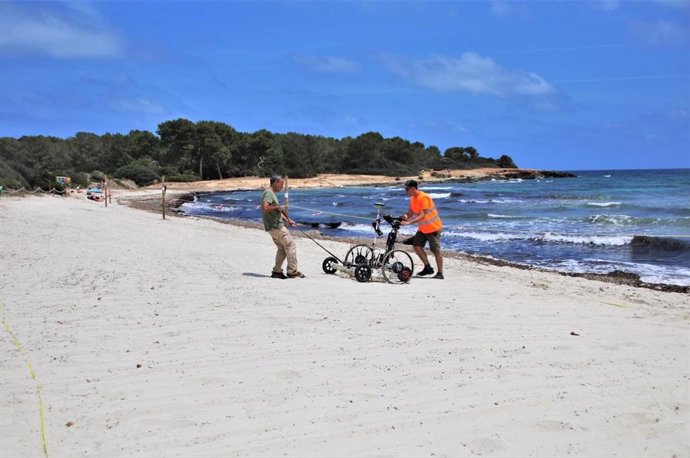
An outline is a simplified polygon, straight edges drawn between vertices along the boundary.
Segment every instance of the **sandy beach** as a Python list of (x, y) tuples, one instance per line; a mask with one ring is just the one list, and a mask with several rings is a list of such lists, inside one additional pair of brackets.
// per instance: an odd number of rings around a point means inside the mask
[[(275, 247), (264, 231), (193, 218), (167, 218), (113, 201), (109, 207), (78, 197), (0, 197), (0, 390), (0, 457), (143, 456), (603, 456), (690, 457), (690, 302), (687, 294), (665, 292), (448, 258), (445, 281), (415, 278), (408, 284), (360, 283), (343, 275), (326, 275), (320, 265), (327, 255), (307, 238), (297, 238), (299, 265), (306, 279), (269, 279)], [(324, 240), (327, 249), (344, 255), (347, 244)]]

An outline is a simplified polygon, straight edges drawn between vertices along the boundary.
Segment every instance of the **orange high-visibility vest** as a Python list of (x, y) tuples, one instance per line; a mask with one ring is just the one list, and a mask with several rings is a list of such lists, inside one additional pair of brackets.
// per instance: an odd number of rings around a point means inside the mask
[(425, 216), (418, 224), (419, 231), (426, 234), (436, 232), (442, 230), (442, 222), (438, 214), (438, 212), (432, 199), (426, 192), (419, 191), (418, 197), (410, 197), (410, 207), (413, 212), (419, 214), (424, 210), (428, 210)]

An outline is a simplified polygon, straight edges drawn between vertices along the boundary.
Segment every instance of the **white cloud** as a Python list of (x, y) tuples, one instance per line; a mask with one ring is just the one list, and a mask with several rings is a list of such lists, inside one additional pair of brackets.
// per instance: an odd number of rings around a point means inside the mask
[(123, 46), (120, 40), (112, 33), (104, 29), (103, 24), (94, 24), (93, 18), (79, 14), (76, 10), (71, 12), (59, 11), (54, 8), (41, 8), (32, 3), (31, 10), (24, 8), (16, 8), (11, 5), (0, 3), (0, 55), (30, 55), (47, 56), (55, 58), (93, 58), (116, 57), (122, 54)]
[(507, 70), (490, 58), (482, 57), (475, 53), (467, 52), (456, 58), (436, 55), (424, 60), (405, 60), (400, 58), (390, 57), (384, 61), (387, 68), (401, 77), (418, 85), (445, 92), (468, 92), (478, 94), (488, 94), (502, 97), (519, 95), (526, 96), (547, 95), (555, 92), (553, 86), (537, 74), (520, 71)]
[(360, 66), (355, 62), (343, 58), (331, 56), (297, 56), (293, 59), (299, 64), (316, 71), (324, 73), (356, 73), (360, 71)]

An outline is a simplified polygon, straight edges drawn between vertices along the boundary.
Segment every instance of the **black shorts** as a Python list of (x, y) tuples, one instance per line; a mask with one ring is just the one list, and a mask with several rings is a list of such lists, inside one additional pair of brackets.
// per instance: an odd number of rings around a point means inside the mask
[(425, 234), (420, 231), (417, 231), (414, 237), (412, 245), (415, 246), (424, 247), (427, 241), (429, 242), (430, 250), (433, 252), (440, 252), (440, 243), (441, 231), (437, 231), (432, 233)]

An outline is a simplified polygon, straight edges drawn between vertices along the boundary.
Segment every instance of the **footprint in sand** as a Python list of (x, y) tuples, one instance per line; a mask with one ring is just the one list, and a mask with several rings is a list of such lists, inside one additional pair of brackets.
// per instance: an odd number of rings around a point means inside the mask
[(485, 437), (472, 441), (468, 444), (472, 452), (478, 454), (491, 454), (503, 448), (502, 443), (498, 440), (494, 438), (490, 437)]
[(555, 420), (544, 420), (535, 424), (535, 428), (542, 431), (547, 432), (559, 432), (565, 430), (573, 430), (575, 429), (571, 423)]

